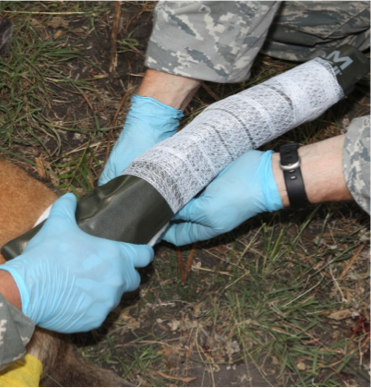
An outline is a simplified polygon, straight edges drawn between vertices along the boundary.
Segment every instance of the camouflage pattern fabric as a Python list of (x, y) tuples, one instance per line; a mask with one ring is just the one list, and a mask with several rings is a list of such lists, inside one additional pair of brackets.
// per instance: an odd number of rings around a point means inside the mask
[(0, 293), (0, 370), (10, 363), (23, 358), (26, 352), (25, 347), (30, 340), (35, 328), (34, 323), (20, 311), (6, 301), (4, 297)]
[(343, 170), (348, 188), (356, 202), (370, 215), (370, 116), (364, 116), (352, 120), (345, 138), (343, 153)]
[(304, 2), (284, 2), (278, 11), (270, 29), (265, 43), (260, 53), (281, 59), (295, 61), (307, 61), (321, 55), (325, 52), (345, 44), (352, 45), (362, 51), (370, 47), (370, 3), (357, 1), (323, 2), (318, 1)]
[(154, 13), (154, 27), (148, 47), (145, 65), (151, 68), (174, 74), (205, 80), (219, 82), (238, 82), (247, 79), (250, 74), (250, 69), (255, 58), (264, 42), (269, 27), (279, 7), (279, 2), (262, 2), (254, 1), (250, 2), (222, 1), (184, 1), (178, 2), (170, 1), (168, 2), (159, 2)]
[(322, 54), (328, 49), (345, 44), (350, 44), (362, 50), (369, 48), (370, 24), (370, 2), (346, 1), (335, 2), (321, 1), (294, 2), (220, 1), (159, 2), (154, 13), (154, 26), (147, 52), (145, 65), (151, 68), (170, 73), (203, 80), (226, 83), (243, 81), (249, 78), (251, 66), (258, 52), (282, 59), (296, 61), (306, 61)]

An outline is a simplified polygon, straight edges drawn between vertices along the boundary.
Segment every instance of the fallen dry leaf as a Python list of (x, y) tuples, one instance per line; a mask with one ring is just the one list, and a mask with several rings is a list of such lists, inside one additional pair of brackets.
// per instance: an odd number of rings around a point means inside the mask
[(300, 370), (305, 370), (306, 368), (306, 367), (305, 363), (301, 362), (300, 362), (298, 363), (297, 364), (297, 368)]
[(286, 333), (286, 332), (283, 328), (276, 326), (270, 326), (270, 330), (271, 329), (275, 331), (278, 331), (279, 332), (287, 334)]
[(196, 317), (198, 317), (202, 314), (202, 310), (204, 303), (205, 302), (200, 302), (202, 303), (198, 303), (195, 307), (194, 305), (193, 315)]
[(280, 365), (279, 360), (276, 358), (278, 357), (272, 356), (272, 364), (275, 365)]
[(44, 163), (44, 159), (42, 155), (40, 157), (36, 157), (35, 160), (36, 165), (38, 166), (37, 171), (40, 177), (46, 179), (50, 178), (50, 177), (46, 172), (46, 167)]
[(339, 310), (328, 315), (326, 316), (330, 319), (336, 320), (338, 321), (351, 317), (352, 311), (348, 309), (342, 309), (344, 310)]
[(62, 30), (58, 30), (53, 36), (53, 39), (58, 39), (61, 34), (62, 34)]
[(180, 321), (175, 319), (173, 319), (172, 322), (167, 323), (168, 327), (169, 326), (171, 331), (176, 331), (178, 330), (180, 325)]
[(126, 310), (120, 314), (118, 318), (118, 321), (123, 321), (128, 324), (128, 325), (131, 329), (135, 329), (140, 327), (140, 322), (133, 317), (128, 314), (130, 313)]
[(62, 17), (58, 16), (54, 17), (46, 24), (49, 26), (55, 29), (62, 27), (67, 28), (68, 26), (68, 22), (65, 21)]
[(158, 354), (162, 354), (167, 357), (170, 357), (173, 353), (173, 349), (169, 347), (166, 347), (158, 351)]

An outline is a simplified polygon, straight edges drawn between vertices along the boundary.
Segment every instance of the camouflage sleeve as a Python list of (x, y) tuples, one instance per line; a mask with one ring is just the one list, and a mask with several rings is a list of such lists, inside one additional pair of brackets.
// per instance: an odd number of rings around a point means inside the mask
[(148, 48), (145, 65), (151, 68), (170, 73), (215, 82), (240, 82), (249, 78), (251, 66), (258, 52), (281, 59), (303, 62), (323, 54), (327, 50), (346, 44), (352, 45), (363, 51), (370, 47), (370, 1), (343, 1), (339, 2), (315, 1), (260, 2), (256, 1), (171, 1), (158, 3), (154, 13), (154, 26)]
[(362, 51), (370, 48), (370, 1), (285, 1), (278, 10), (261, 51), (263, 54), (285, 60), (300, 61), (307, 61), (322, 54), (326, 51), (347, 44), (356, 47)]
[(165, 1), (157, 4), (154, 14), (154, 26), (148, 47), (145, 65), (151, 68), (173, 74), (204, 80), (218, 82), (239, 82), (249, 78), (251, 66), (265, 39), (268, 29), (279, 6), (279, 2), (268, 1), (264, 2), (252, 1), (237, 2), (233, 1)]
[(25, 347), (32, 335), (35, 327), (34, 323), (20, 311), (6, 301), (4, 297), (0, 293), (0, 369), (1, 369), (11, 362), (21, 359), (25, 354)]
[(370, 116), (364, 116), (352, 120), (345, 138), (343, 153), (343, 170), (348, 188), (356, 202), (370, 215)]

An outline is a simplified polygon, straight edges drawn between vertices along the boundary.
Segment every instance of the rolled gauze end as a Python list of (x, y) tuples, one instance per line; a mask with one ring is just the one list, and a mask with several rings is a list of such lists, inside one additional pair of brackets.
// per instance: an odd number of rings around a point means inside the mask
[[(96, 188), (88, 195), (79, 201), (76, 216), (77, 222), (81, 229), (92, 235), (119, 241), (142, 244), (156, 242), (156, 238), (177, 211), (202, 190), (220, 171), (246, 151), (256, 148), (307, 121), (315, 119), (344, 96), (344, 91), (349, 92), (353, 85), (369, 71), (369, 61), (362, 53), (350, 46), (343, 46), (321, 57), (311, 60), (265, 82), (209, 106), (188, 125), (174, 136), (158, 144), (137, 158), (133, 160), (123, 174), (104, 185)], [(39, 226), (22, 236), (6, 244), (2, 249), (2, 253), (7, 260), (19, 256), (31, 237), (39, 231)]]

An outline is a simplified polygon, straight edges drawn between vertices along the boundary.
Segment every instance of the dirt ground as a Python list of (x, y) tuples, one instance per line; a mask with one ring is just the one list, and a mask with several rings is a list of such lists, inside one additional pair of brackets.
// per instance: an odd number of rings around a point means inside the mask
[[(262, 215), (244, 224), (233, 232), (210, 241), (177, 249), (165, 243), (158, 244), (154, 263), (141, 272), (142, 284), (139, 291), (124, 296), (120, 306), (112, 312), (101, 329), (73, 337), (78, 349), (87, 359), (112, 369), (134, 384), (141, 386), (369, 386), (369, 218), (354, 204), (329, 204), (296, 212), (289, 210), (273, 215)], [(61, 39), (65, 47), (72, 47), (80, 52), (79, 58), (68, 60), (63, 66), (64, 76), (74, 80), (87, 80), (92, 88), (77, 92), (50, 81), (50, 85), (58, 96), (50, 100), (50, 107), (42, 112), (61, 129), (57, 131), (62, 140), (59, 145), (55, 137), (43, 133), (38, 134), (43, 143), (12, 144), (12, 152), (31, 160), (41, 158), (50, 183), (65, 191), (62, 165), (69, 162), (69, 155), (81, 154), (86, 144), (94, 155), (89, 166), (93, 186), (102, 169), (101, 165), (118, 136), (129, 107), (130, 98), (143, 77), (145, 51), (152, 27), (154, 2), (122, 2), (117, 45), (117, 66), (110, 72), (114, 5), (99, 2), (93, 16), (70, 15), (66, 12), (56, 16), (38, 14), (30, 15), (41, 40)], [(351, 118), (369, 112), (369, 100), (357, 91), (354, 97), (326, 114), (313, 126), (306, 126), (264, 148), (268, 149), (289, 139), (308, 143), (341, 133)], [(215, 100), (248, 86), (248, 84), (222, 86), (207, 83), (201, 88), (194, 101), (187, 109), (183, 125), (197, 113)], [(259, 57), (253, 69), (253, 78), (267, 77), (294, 65)], [(186, 281), (182, 282), (181, 260), (186, 264), (191, 256), (194, 260)], [(73, 184), (77, 194), (84, 195), (87, 189), (74, 180)], [(17, 24), (25, 16), (3, 12)], [(35, 167), (14, 158), (34, 175), (38, 173)], [(339, 279), (351, 259), (354, 263)], [(32, 11), (32, 3), (26, 2), (25, 8)], [(95, 132), (93, 128), (104, 128)]]

